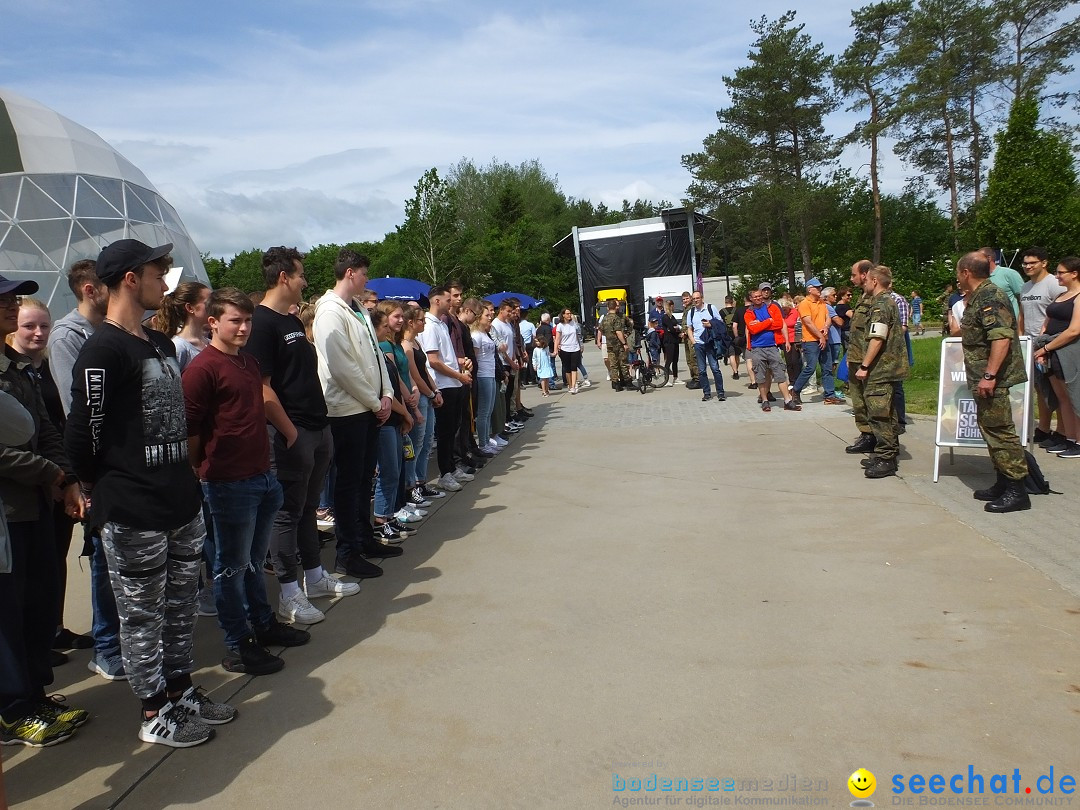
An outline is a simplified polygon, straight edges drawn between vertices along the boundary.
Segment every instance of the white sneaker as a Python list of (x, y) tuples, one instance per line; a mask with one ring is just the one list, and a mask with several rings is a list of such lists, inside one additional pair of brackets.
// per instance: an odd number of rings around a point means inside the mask
[(587, 379), (585, 379), (580, 383), (580, 387), (587, 388), (591, 387), (591, 381)]
[(578, 391), (578, 386), (574, 386), (570, 388), (570, 394), (575, 395)]
[(288, 598), (283, 595), (279, 598), (278, 615), (286, 620), (303, 624), (310, 625), (323, 621), (326, 617), (323, 612), (312, 606), (305, 594), (301, 591)]
[(308, 598), (333, 597), (354, 595), (360, 591), (360, 584), (352, 582), (346, 582), (333, 577), (324, 570), (324, 576), (319, 580), (313, 583), (306, 583), (306, 594)]
[(428, 514), (428, 510), (424, 509), (412, 504), (406, 504), (401, 511), (406, 511), (420, 518), (426, 517)]
[(406, 508), (403, 508), (394, 514), (393, 518), (400, 523), (405, 524), (421, 522), (422, 518)]
[(463, 487), (452, 474), (446, 473), (436, 482), (436, 486), (437, 486), (446, 491), (453, 492), (460, 491)]
[(474, 480), (475, 476), (459, 468), (451, 474), (458, 483), (466, 483)]
[(676, 383), (676, 380), (672, 379), (667, 383), (666, 387), (674, 387)]
[(609, 373), (607, 376), (606, 374), (605, 380), (610, 382), (611, 378)]
[(494, 443), (497, 448), (501, 450), (501, 449), (506, 447), (509, 443), (508, 441), (497, 436), (493, 436), (490, 441)]

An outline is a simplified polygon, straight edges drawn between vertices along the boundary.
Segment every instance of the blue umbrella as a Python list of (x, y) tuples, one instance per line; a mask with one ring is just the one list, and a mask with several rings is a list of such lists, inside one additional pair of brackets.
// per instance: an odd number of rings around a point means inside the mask
[(537, 299), (527, 295), (514, 292), (504, 291), (487, 296), (486, 299), (490, 301), (498, 307), (505, 298), (516, 298), (520, 300), (522, 309), (529, 309), (539, 307), (545, 303), (545, 299), (541, 298)]
[(415, 279), (388, 277), (369, 279), (366, 287), (376, 293), (381, 301), (385, 299), (408, 301), (416, 301), (427, 300), (427, 295), (431, 286)]

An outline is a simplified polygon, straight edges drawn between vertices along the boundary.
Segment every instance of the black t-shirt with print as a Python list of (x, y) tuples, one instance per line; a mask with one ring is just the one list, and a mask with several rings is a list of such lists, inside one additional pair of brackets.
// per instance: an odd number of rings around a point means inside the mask
[(180, 372), (172, 342), (158, 331), (146, 329), (149, 342), (106, 322), (86, 341), (73, 368), (72, 405), (65, 432), (65, 446), (79, 480), (93, 487), (88, 523), (99, 526), (112, 521), (135, 529), (161, 531), (180, 528), (193, 520), (200, 510), (199, 487), (188, 458), (186, 411)]
[(255, 308), (249, 340), (244, 350), (257, 359), (264, 378), (269, 377), (271, 386), (294, 425), (310, 430), (320, 430), (328, 424), (327, 409), (318, 376), (318, 362), (315, 348), (307, 339), (303, 324), (296, 315), (282, 315), (262, 304)]

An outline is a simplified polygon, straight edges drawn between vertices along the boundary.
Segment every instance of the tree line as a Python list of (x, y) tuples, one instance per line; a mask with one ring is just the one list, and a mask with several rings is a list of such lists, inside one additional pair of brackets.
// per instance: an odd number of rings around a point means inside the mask
[[(1077, 103), (1076, 93), (1048, 92), (1055, 80), (1071, 72), (1080, 44), (1080, 17), (1065, 18), (1071, 0), (885, 0), (852, 11), (850, 44), (835, 56), (805, 33), (794, 12), (750, 23), (756, 38), (745, 64), (723, 78), (730, 104), (717, 112), (720, 129), (704, 138), (702, 151), (680, 158), (693, 179), (682, 202), (722, 222), (699, 246), (704, 271), (796, 287), (798, 273), (843, 285), (851, 260), (864, 256), (891, 265), (899, 289), (940, 290), (951, 277), (957, 253), (985, 244), (1016, 250), (1039, 243), (1055, 257), (1080, 251), (1080, 204), (1073, 150), (1074, 130), (1053, 117), (1057, 110)], [(404, 222), (380, 241), (348, 244), (373, 258), (372, 274), (417, 278), (433, 284), (456, 278), (481, 295), (506, 289), (546, 298), (553, 309), (577, 303), (575, 262), (551, 250), (571, 229), (658, 215), (670, 202), (625, 201), (619, 210), (566, 196), (537, 159), (517, 165), (496, 161), (482, 166), (465, 157), (442, 176), (435, 167), (424, 172), (404, 206)], [(204, 257), (212, 283), (262, 290), (259, 247), (227, 260)], [(317, 245), (307, 253), (306, 270), (313, 292), (332, 286), (332, 264), (340, 245)], [(899, 194), (882, 192), (882, 161), (887, 148), (916, 173)], [(841, 152), (849, 144), (861, 144), (870, 153), (865, 173), (841, 165)], [(850, 131), (836, 136), (826, 128), (827, 117), (843, 109), (863, 117)]]

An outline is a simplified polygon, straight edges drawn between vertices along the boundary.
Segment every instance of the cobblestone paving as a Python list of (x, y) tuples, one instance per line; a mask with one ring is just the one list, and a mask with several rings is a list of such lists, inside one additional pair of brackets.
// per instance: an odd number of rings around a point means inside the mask
[[(701, 390), (687, 390), (683, 385), (651, 391), (643, 395), (637, 392), (616, 393), (609, 388), (596, 385), (574, 396), (561, 392), (553, 393), (548, 401), (553, 406), (544, 410), (544, 421), (563, 429), (609, 429), (632, 428), (653, 425), (690, 425), (753, 422), (816, 420), (839, 417), (851, 419), (851, 408), (846, 405), (824, 405), (817, 394), (813, 400), (804, 396), (804, 409), (799, 412), (785, 412), (779, 394), (770, 413), (763, 412), (757, 402), (757, 393), (748, 389), (742, 381), (725, 380), (727, 400), (702, 402)], [(527, 403), (537, 398), (528, 388), (523, 398)]]

